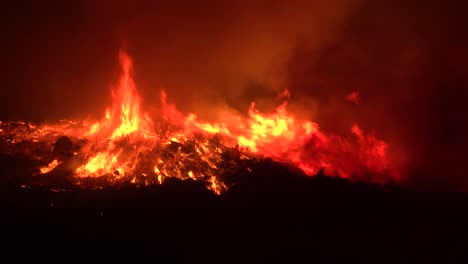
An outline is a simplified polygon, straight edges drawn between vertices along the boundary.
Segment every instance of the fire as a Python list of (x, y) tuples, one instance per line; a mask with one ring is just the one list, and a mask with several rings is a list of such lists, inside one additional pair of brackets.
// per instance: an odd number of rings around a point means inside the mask
[(255, 110), (255, 105), (253, 102), (249, 112), (249, 129), (244, 132), (243, 134), (238, 136), (239, 145), (248, 147), (252, 151), (256, 153), (271, 154), (275, 156), (279, 155), (286, 150), (297, 141), (303, 141), (305, 136), (306, 137), (317, 130), (313, 128), (318, 126), (314, 123), (306, 121), (298, 124), (295, 119), (286, 109), (287, 103), (285, 102), (277, 108), (276, 113), (270, 114), (262, 114)]
[(78, 176), (86, 177), (89, 176), (99, 176), (108, 173), (115, 173), (116, 175), (120, 175), (123, 173), (122, 169), (117, 168), (118, 164), (118, 157), (120, 153), (114, 154), (113, 155), (106, 152), (97, 154), (88, 161), (88, 163), (78, 168), (76, 172)]
[(359, 92), (355, 91), (354, 91), (350, 93), (346, 96), (346, 100), (355, 104), (359, 104), (360, 100), (360, 96)]
[(45, 174), (51, 171), (56, 168), (59, 164), (58, 160), (54, 160), (51, 162), (46, 166), (40, 168), (40, 172), (41, 174)]
[[(201, 120), (193, 113), (184, 114), (177, 110), (176, 106), (167, 102), (166, 92), (161, 91), (161, 116), (152, 118), (141, 110), (141, 100), (132, 77), (132, 59), (122, 51), (119, 56), (122, 74), (117, 86), (112, 91), (113, 104), (111, 108), (106, 109), (103, 119), (97, 122), (85, 121), (64, 121), (58, 124), (34, 125), (23, 122), (13, 123), (0, 122), (0, 137), (9, 139), (8, 144), (24, 140), (36, 142), (51, 142), (58, 137), (65, 135), (77, 142), (85, 142), (72, 153), (82, 161), (74, 170), (74, 178), (77, 185), (83, 185), (93, 179), (101, 179), (110, 184), (121, 181), (133, 184), (162, 184), (167, 177), (204, 181), (209, 189), (218, 194), (229, 188), (221, 176), (236, 168), (237, 162), (255, 157), (269, 157), (277, 161), (293, 165), (303, 170), (306, 174), (314, 175), (323, 170), (329, 175), (360, 179), (375, 174), (371, 181), (383, 182), (391, 180), (398, 180), (398, 172), (392, 167), (387, 154), (388, 144), (372, 135), (368, 135), (356, 124), (351, 127), (349, 136), (344, 137), (324, 132), (317, 123), (309, 120), (301, 120), (288, 111), (289, 90), (284, 90), (278, 98), (284, 100), (273, 113), (261, 113), (255, 107), (255, 103), (251, 104), (247, 117), (238, 116), (238, 122), (206, 122)], [(49, 165), (39, 168), (42, 174), (50, 172), (58, 166), (59, 161), (55, 158)], [(359, 94), (355, 91), (346, 98), (356, 103), (359, 101)], [(246, 172), (252, 172), (251, 168), (247, 167)]]
[(99, 131), (103, 131), (108, 134), (110, 134), (110, 139), (116, 139), (134, 133), (144, 133), (147, 124), (145, 119), (140, 112), (140, 98), (137, 92), (135, 84), (131, 76), (132, 62), (129, 56), (121, 51), (120, 56), (120, 62), (122, 70), (122, 75), (117, 89), (112, 92), (114, 104), (112, 109), (107, 109), (105, 113), (105, 119), (101, 122), (97, 122), (92, 125), (88, 135), (92, 135)]

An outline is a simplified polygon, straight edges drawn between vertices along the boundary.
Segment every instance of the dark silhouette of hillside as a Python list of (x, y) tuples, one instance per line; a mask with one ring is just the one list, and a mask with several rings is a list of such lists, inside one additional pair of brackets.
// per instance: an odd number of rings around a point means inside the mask
[[(35, 186), (26, 188), (13, 184), (3, 184), (2, 203), (5, 250), (9, 255), (17, 259), (72, 260), (100, 260), (105, 261), (122, 260), (158, 262), (170, 258), (174, 261), (191, 261), (226, 262), (273, 260), (295, 261), (303, 259), (325, 258), (331, 260), (341, 257), (383, 262), (432, 260), (436, 257), (455, 257), (465, 252), (465, 244), (461, 242), (466, 234), (466, 196), (459, 194), (418, 193), (394, 186), (372, 185), (319, 175), (315, 177), (307, 177), (284, 165), (267, 160), (258, 163), (252, 175), (235, 175), (236, 181), (229, 191), (219, 196), (206, 189), (203, 183), (188, 180), (168, 179), (164, 184), (138, 188), (134, 186), (111, 187), (97, 190), (70, 188), (65, 191), (55, 188)], [(21, 162), (13, 158), (2, 164), (2, 171), (9, 167), (12, 173)]]

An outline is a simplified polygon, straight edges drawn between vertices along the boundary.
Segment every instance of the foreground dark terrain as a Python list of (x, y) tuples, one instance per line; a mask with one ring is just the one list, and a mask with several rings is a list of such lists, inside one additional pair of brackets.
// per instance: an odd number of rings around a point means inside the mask
[(47, 186), (22, 186), (14, 181), (4, 182), (2, 193), (3, 256), (9, 256), (16, 260), (43, 260), (63, 262), (76, 261), (97, 261), (126, 260), (142, 262), (162, 262), (169, 258), (175, 261), (231, 262), (262, 260), (291, 260), (325, 258), (329, 261), (343, 256), (379, 262), (411, 261), (418, 263), (425, 261), (445, 261), (462, 256), (467, 248), (464, 240), (466, 233), (466, 197), (458, 194), (433, 194), (411, 192), (402, 188), (356, 183), (352, 183), (346, 180), (322, 176), (306, 177), (295, 174), (283, 166), (266, 160), (255, 174), (247, 176), (240, 175), (236, 185), (219, 197), (208, 190), (200, 183), (192, 181), (169, 180), (165, 184), (147, 187), (126, 186), (92, 190), (69, 188), (64, 192)]

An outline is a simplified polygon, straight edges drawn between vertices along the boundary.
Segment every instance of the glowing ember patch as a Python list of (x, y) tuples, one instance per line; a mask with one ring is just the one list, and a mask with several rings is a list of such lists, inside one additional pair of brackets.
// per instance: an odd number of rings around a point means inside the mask
[(352, 92), (346, 96), (346, 100), (351, 102), (355, 104), (359, 104), (360, 100), (360, 96), (359, 92), (355, 91)]
[(214, 192), (215, 194), (220, 195), (223, 190), (224, 185), (220, 185), (217, 181), (215, 177), (212, 177), (210, 180), (211, 184), (208, 188)]
[(303, 125), (304, 130), (305, 128), (305, 133), (308, 135), (313, 134), (317, 132), (318, 132), (318, 125), (316, 123), (310, 122), (305, 122)]
[(56, 168), (59, 164), (58, 160), (54, 160), (47, 165), (48, 166), (42, 167), (40, 168), (40, 172), (41, 174), (45, 174), (51, 171)]
[(363, 132), (360, 127), (356, 124), (353, 124), (352, 128), (351, 126), (351, 132), (355, 134), (358, 138), (362, 138), (363, 136)]
[(162, 178), (163, 180), (162, 175), (158, 175), (157, 180), (158, 178), (158, 183), (161, 184), (162, 184), (163, 181)]

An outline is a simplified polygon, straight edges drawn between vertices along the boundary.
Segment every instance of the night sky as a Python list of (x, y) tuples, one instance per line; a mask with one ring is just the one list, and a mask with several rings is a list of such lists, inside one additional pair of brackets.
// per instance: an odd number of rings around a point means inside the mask
[[(291, 107), (298, 115), (316, 120), (324, 131), (345, 132), (354, 121), (389, 142), (391, 154), (411, 175), (409, 181), (420, 186), (431, 185), (453, 189), (457, 187), (468, 189), (466, 162), (468, 145), (467, 135), (468, 61), (467, 21), (461, 1), (345, 1), (160, 1), (14, 1), (2, 5), (1, 28), (2, 87), (0, 100), (0, 120), (55, 120), (65, 118), (99, 118), (111, 101), (110, 90), (119, 77), (118, 53), (123, 47), (134, 60), (134, 76), (146, 110), (150, 112), (158, 105), (160, 88), (167, 91), (169, 100), (175, 102), (181, 110), (194, 112), (209, 120), (220, 120), (226, 111), (245, 114), (251, 101), (258, 101), (260, 109), (270, 110), (276, 95), (286, 87), (292, 92)], [(360, 92), (361, 100), (357, 106), (343, 99), (352, 91)]]

